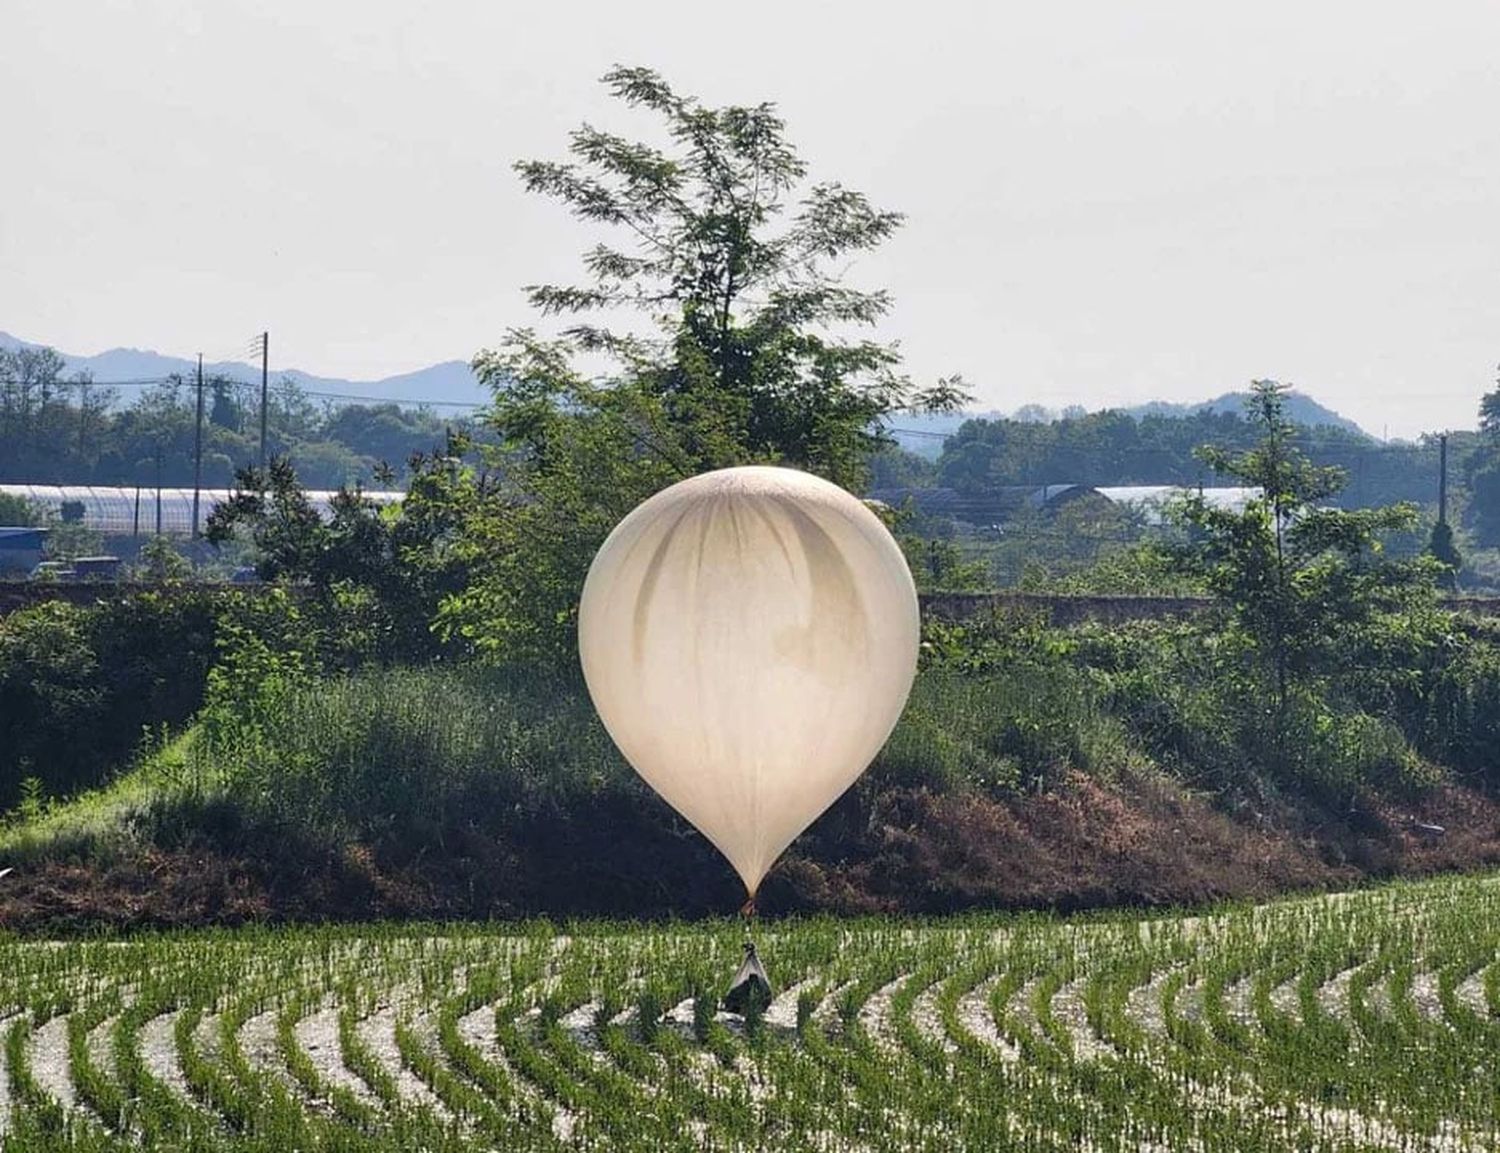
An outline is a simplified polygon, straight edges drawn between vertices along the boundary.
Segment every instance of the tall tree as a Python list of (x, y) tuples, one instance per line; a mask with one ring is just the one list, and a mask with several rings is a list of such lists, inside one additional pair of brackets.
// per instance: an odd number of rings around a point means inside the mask
[(1496, 379), (1496, 387), (1481, 398), (1479, 409), (1480, 444), (1467, 463), (1470, 499), (1467, 511), (1468, 522), (1477, 543), (1485, 547), (1500, 547), (1500, 379)]
[[(500, 352), (481, 354), (475, 365), (483, 380), (504, 387), (514, 380), (572, 394), (577, 382), (556, 370), (580, 349), (612, 354), (620, 374), (656, 407), (675, 435), (670, 447), (647, 440), (645, 450), (672, 453), (678, 470), (756, 459), (786, 459), (851, 486), (863, 479), (866, 455), (882, 441), (878, 418), (904, 407), (951, 407), (964, 398), (956, 380), (918, 391), (899, 372), (899, 356), (892, 345), (836, 334), (876, 324), (891, 307), (887, 292), (855, 289), (841, 280), (842, 265), (886, 241), (902, 223), (901, 214), (874, 208), (864, 195), (836, 183), (806, 183), (807, 167), (785, 136), (783, 122), (772, 104), (714, 109), (673, 90), (656, 72), (643, 68), (615, 68), (603, 78), (613, 97), (658, 119), (672, 145), (665, 150), (584, 124), (571, 135), (571, 162), (523, 161), (515, 166), (528, 190), (558, 199), (579, 219), (619, 233), (624, 244), (597, 243), (584, 257), (587, 282), (576, 286), (533, 285), (527, 295), (542, 314), (576, 317), (561, 341), (542, 345), (530, 332), (514, 332)], [(590, 317), (615, 310), (636, 311), (654, 323), (655, 337), (609, 327)]]
[[(569, 318), (560, 338), (545, 340), (529, 329), (511, 331), (501, 348), (478, 355), (474, 369), (497, 397), (490, 419), (501, 439), (506, 483), (468, 534), (477, 584), (445, 606), (444, 621), (490, 651), (509, 657), (570, 652), (573, 611), (588, 561), (610, 527), (637, 502), (663, 486), (706, 469), (752, 462), (783, 462), (809, 469), (853, 489), (863, 485), (871, 452), (888, 441), (880, 420), (898, 409), (955, 407), (965, 399), (958, 377), (919, 390), (901, 373), (895, 347), (857, 334), (879, 322), (891, 304), (885, 291), (856, 289), (842, 280), (844, 265), (885, 241), (902, 222), (899, 214), (874, 208), (863, 195), (835, 183), (812, 183), (772, 104), (712, 108), (674, 90), (649, 68), (616, 68), (603, 78), (615, 99), (656, 119), (668, 143), (661, 148), (585, 124), (571, 135), (569, 161), (522, 161), (516, 167), (527, 189), (557, 199), (580, 220), (619, 239), (587, 250), (581, 285), (532, 285), (529, 300), (543, 315)], [(585, 353), (607, 366), (601, 379), (581, 367)], [(608, 317), (634, 312), (635, 322), (612, 327)]]
[(1310, 463), (1296, 445), (1296, 427), (1285, 418), (1282, 402), (1286, 387), (1273, 381), (1256, 381), (1247, 408), (1260, 439), (1251, 449), (1236, 452), (1212, 445), (1200, 450), (1203, 461), (1217, 472), (1259, 491), (1242, 510), (1217, 507), (1196, 496), (1187, 499), (1181, 510), (1193, 538), (1182, 558), (1190, 572), (1201, 577), (1226, 608), (1238, 647), (1250, 657), (1245, 695), (1252, 708), (1270, 696), (1270, 732), (1278, 755), (1293, 761), (1298, 751), (1289, 738), (1293, 698), (1309, 684), (1337, 669), (1360, 631), (1375, 617), (1431, 594), (1437, 567), (1428, 557), (1396, 563), (1382, 556), (1382, 536), (1414, 527), (1418, 509), (1409, 503), (1374, 509), (1344, 510), (1319, 505), (1340, 490), (1345, 480), (1342, 470)]
[[(1482, 396), (1479, 411), (1479, 427), (1492, 441), (1500, 441), (1500, 375), (1497, 375), (1496, 388)], [(1496, 372), (1500, 372), (1499, 365)]]
[(62, 376), (65, 366), (63, 358), (50, 348), (21, 347), (13, 349), (0, 349), (0, 455), (7, 459), (9, 468), (23, 470), (27, 479), (35, 478), (46, 464), (50, 451), (43, 430), (49, 405), (63, 387)]
[(20, 347), (15, 349), (0, 349), (0, 410), (7, 422), (15, 418), (24, 423), (35, 411), (46, 406), (60, 387), (66, 363), (52, 348)]

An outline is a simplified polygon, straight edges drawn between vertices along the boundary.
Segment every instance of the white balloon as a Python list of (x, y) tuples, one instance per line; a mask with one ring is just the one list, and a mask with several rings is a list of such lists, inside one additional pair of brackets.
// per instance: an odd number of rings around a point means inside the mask
[(607, 730), (634, 769), (728, 858), (752, 895), (784, 848), (853, 783), (880, 750), (901, 714), (914, 677), (919, 646), (919, 612), (913, 581), (897, 542), (861, 502), (828, 481), (787, 468), (741, 467), (708, 473), (669, 487), (636, 507), (612, 532), (591, 564), (579, 609), (579, 652), (590, 695)]

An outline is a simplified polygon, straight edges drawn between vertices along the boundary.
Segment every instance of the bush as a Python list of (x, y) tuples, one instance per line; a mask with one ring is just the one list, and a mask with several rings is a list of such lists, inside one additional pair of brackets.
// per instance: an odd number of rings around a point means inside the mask
[(212, 669), (220, 708), (208, 720), (224, 725), (235, 724), (235, 710), (253, 706), (269, 666), (296, 667), (306, 679), (328, 670), (358, 668), (386, 651), (360, 595), (336, 589), (333, 597), (311, 597), (291, 589), (211, 591), (178, 587), (99, 600), (87, 606), (49, 600), (0, 618), (0, 811), (16, 804), (22, 780), (36, 777), (45, 796), (60, 796), (100, 784), (131, 760), (146, 734), (186, 724), (203, 705)]
[(1004, 790), (1020, 787), (1020, 766), (1013, 760), (996, 755), (984, 744), (983, 731), (988, 724), (991, 701), (985, 700), (984, 689), (992, 687), (975, 679), (931, 670), (919, 678), (903, 716), (871, 770), (871, 778), (883, 785), (925, 788), (937, 792), (953, 791), (973, 782)]
[(0, 526), (16, 527), (40, 525), (43, 521), (42, 511), (30, 502), (26, 498), (8, 493), (0, 492)]
[(1088, 674), (1061, 659), (1029, 658), (1000, 663), (992, 647), (980, 663), (932, 659), (918, 678), (904, 716), (871, 771), (872, 780), (883, 785), (923, 787), (941, 792), (973, 786), (994, 794), (1047, 787), (1073, 768), (1108, 779), (1129, 762), (1133, 754), (1123, 727), (1103, 709)]
[(1170, 636), (1158, 638), (1159, 647), (1145, 654), (1139, 664), (1108, 676), (1110, 709), (1156, 763), (1180, 779), (1196, 787), (1215, 791), (1244, 790), (1267, 768), (1256, 764), (1254, 751), (1246, 746), (1245, 735), (1257, 732), (1264, 707), (1240, 687), (1220, 684), (1194, 663), (1209, 661), (1206, 639), (1198, 652), (1192, 644), (1174, 645)]
[(1389, 720), (1358, 712), (1334, 713), (1320, 707), (1320, 702), (1310, 701), (1305, 715), (1298, 719), (1306, 739), (1299, 743), (1301, 773), (1311, 787), (1331, 795), (1348, 797), (1366, 789), (1406, 793), (1436, 784), (1436, 774), (1410, 747), (1400, 729)]
[(0, 618), (0, 806), (12, 807), (20, 797), (22, 781), (35, 777), (45, 795), (65, 794), (100, 783), (132, 757), (148, 730), (186, 722), (201, 705), (205, 675), (214, 658), (215, 609), (207, 594), (159, 595), (154, 592), (83, 606), (52, 600)]
[(1500, 777), (1500, 647), (1492, 641), (1473, 640), (1459, 646), (1432, 674), (1430, 687), (1420, 700), (1421, 711), (1408, 720), (1408, 728), (1428, 756), (1460, 772), (1480, 777), (1492, 787)]

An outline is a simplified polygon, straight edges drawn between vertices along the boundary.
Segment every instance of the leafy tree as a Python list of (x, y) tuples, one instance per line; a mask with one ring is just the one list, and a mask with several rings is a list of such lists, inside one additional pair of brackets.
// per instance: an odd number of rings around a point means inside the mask
[(267, 420), (269, 436), (274, 436), (279, 444), (287, 445), (316, 436), (320, 426), (322, 413), (292, 377), (283, 376), (269, 389)]
[(1339, 672), (1380, 616), (1429, 600), (1435, 571), (1430, 560), (1391, 561), (1382, 556), (1382, 536), (1412, 528), (1418, 512), (1412, 504), (1352, 511), (1319, 506), (1338, 491), (1344, 480), (1341, 470), (1313, 465), (1297, 448), (1295, 430), (1281, 409), (1285, 387), (1273, 381), (1256, 381), (1248, 405), (1252, 424), (1260, 431), (1259, 443), (1244, 452), (1205, 446), (1201, 458), (1217, 472), (1260, 491), (1241, 511), (1215, 507), (1194, 495), (1179, 510), (1193, 537), (1180, 556), (1187, 570), (1199, 576), (1229, 614), (1229, 650), (1246, 656), (1248, 675), (1241, 687), (1251, 706), (1268, 698), (1273, 753), (1291, 764), (1303, 753), (1291, 740), (1294, 698)]
[(99, 448), (97, 432), (114, 397), (110, 390), (93, 387), (89, 373), (78, 373), (64, 380), (65, 360), (50, 348), (0, 349), (0, 469), (8, 479), (45, 481), (57, 476), (58, 463), (71, 459), (82, 461), (96, 459)]
[(1497, 387), (1483, 396), (1479, 406), (1480, 445), (1467, 462), (1469, 488), (1468, 523), (1478, 544), (1485, 547), (1500, 547), (1500, 379)]
[(42, 519), (39, 511), (27, 500), (21, 496), (0, 492), (0, 526), (17, 527), (39, 525)]
[(1042, 405), (1035, 403), (1028, 403), (1017, 409), (1012, 419), (1019, 423), (1028, 424), (1051, 424), (1055, 417), (1053, 411)]
[(0, 424), (8, 433), (14, 428), (27, 429), (35, 418), (63, 391), (62, 375), (66, 365), (62, 357), (50, 348), (23, 347), (14, 349), (0, 349)]
[(137, 579), (164, 584), (177, 583), (190, 577), (193, 572), (192, 562), (178, 551), (169, 538), (163, 535), (154, 535), (141, 546), (135, 571)]
[(244, 417), (244, 411), (235, 394), (235, 383), (227, 377), (215, 376), (206, 383), (206, 388), (210, 389), (211, 405), (208, 419), (211, 424), (217, 427), (234, 431), (241, 430)]
[(404, 409), (395, 404), (345, 406), (330, 413), (321, 427), (320, 434), (323, 438), (347, 446), (362, 457), (388, 462), (398, 467), (416, 453), (430, 452), (445, 443), (447, 423), (429, 411)]
[[(845, 334), (876, 324), (890, 307), (886, 292), (854, 289), (839, 278), (844, 264), (884, 242), (902, 222), (899, 214), (874, 208), (863, 195), (835, 183), (806, 184), (807, 167), (788, 140), (774, 106), (712, 108), (677, 92), (648, 68), (616, 68), (603, 78), (614, 98), (657, 119), (671, 143), (666, 150), (586, 125), (572, 133), (569, 162), (525, 161), (516, 166), (527, 189), (557, 199), (582, 221), (622, 236), (623, 244), (599, 243), (585, 254), (583, 285), (532, 285), (528, 297), (543, 315), (573, 318), (560, 339), (543, 340), (530, 330), (512, 331), (501, 348), (478, 355), (474, 370), (497, 394), (490, 420), (502, 439), (505, 482), (472, 528), (476, 586), (446, 604), (444, 622), (494, 654), (561, 656), (571, 650), (571, 619), (587, 563), (608, 529), (647, 494), (702, 470), (751, 462), (784, 462), (814, 471), (852, 489), (863, 487), (870, 452), (889, 442), (879, 418), (905, 407), (950, 408), (965, 399), (957, 377), (918, 390), (902, 375), (893, 346)], [(622, 311), (641, 313), (648, 327), (610, 328), (598, 314)], [(577, 365), (580, 353), (601, 357), (613, 366), (605, 380), (595, 379)]]
[(411, 487), (400, 506), (381, 508), (364, 498), (358, 488), (341, 488), (332, 503), (330, 520), (325, 523), (313, 509), (288, 458), (275, 456), (264, 471), (251, 466), (241, 470), (229, 499), (215, 507), (205, 532), (210, 544), (223, 545), (241, 533), (250, 536), (258, 554), (257, 573), (262, 579), (308, 585), (337, 658), (350, 663), (364, 658), (423, 659), (437, 655), (443, 646), (430, 628), (442, 599), (461, 588), (465, 571), (454, 538), (483, 484), (461, 461), (468, 442), (453, 435), (446, 456), (413, 456)]
[[(901, 214), (875, 209), (863, 195), (836, 183), (805, 184), (807, 168), (785, 136), (783, 123), (771, 104), (713, 109), (676, 92), (653, 70), (618, 67), (603, 78), (614, 97), (659, 117), (674, 147), (671, 153), (585, 125), (571, 135), (573, 162), (525, 161), (516, 166), (528, 190), (557, 198), (582, 220), (623, 231), (629, 247), (598, 244), (584, 256), (590, 282), (580, 286), (536, 285), (527, 292), (542, 314), (583, 315), (622, 308), (640, 311), (656, 321), (661, 335), (651, 340), (580, 319), (553, 352), (582, 348), (614, 353), (631, 381), (658, 403), (700, 465), (745, 459), (783, 459), (818, 471), (849, 486), (862, 478), (866, 454), (886, 441), (875, 420), (904, 406), (947, 407), (963, 395), (951, 381), (917, 393), (899, 373), (895, 348), (871, 340), (838, 339), (827, 330), (874, 325), (891, 306), (887, 293), (850, 288), (834, 269), (888, 239), (902, 222)], [(478, 367), (496, 381), (536, 347), (517, 333), (508, 344), (513, 358), (481, 356)]]
[(1478, 456), (1469, 479), (1469, 494), (1468, 519), (1475, 541), (1483, 547), (1500, 547), (1500, 461), (1489, 451)]
[(870, 491), (885, 488), (922, 488), (931, 486), (935, 475), (933, 462), (919, 455), (896, 446), (887, 446), (870, 458)]
[(1479, 425), (1481, 432), (1494, 441), (1500, 442), (1500, 377), (1497, 377), (1497, 384), (1495, 389), (1487, 393), (1482, 397), (1479, 410)]
[(17, 800), (26, 778), (40, 778), (43, 795), (59, 795), (102, 784), (113, 771), (125, 767), (140, 747), (144, 731), (186, 723), (201, 703), (205, 674), (214, 657), (216, 596), (181, 588), (168, 593), (103, 598), (85, 606), (50, 600), (0, 617), (0, 810)]

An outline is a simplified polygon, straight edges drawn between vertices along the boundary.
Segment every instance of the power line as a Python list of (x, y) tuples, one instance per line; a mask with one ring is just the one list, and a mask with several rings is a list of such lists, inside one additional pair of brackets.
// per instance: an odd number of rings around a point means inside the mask
[[(398, 397), (334, 392), (306, 389), (297, 385), (299, 394), (308, 398), (410, 406), (479, 409), (487, 407), (483, 402), (463, 401), (414, 397)], [(74, 380), (50, 382), (49, 388), (91, 388), (172, 386), (191, 387), (191, 382), (187, 376), (172, 375), (124, 380)], [(208, 378), (208, 382), (222, 381), (254, 389), (253, 382), (220, 375)], [(0, 385), (22, 383), (16, 380), (0, 379)]]
[(392, 404), (407, 404), (415, 406), (481, 409), (487, 407), (483, 402), (467, 402), (448, 400), (433, 400), (417, 398), (399, 398), (302, 390), (303, 395), (320, 399), (329, 399)]
[[(175, 382), (186, 384), (186, 377), (164, 376), (121, 380), (103, 381), (91, 378), (85, 380), (77, 379), (57, 380), (47, 382), (47, 387), (52, 388), (138, 386), (145, 386)], [(24, 382), (13, 378), (0, 378), (0, 384), (15, 385), (26, 383), (32, 383), (34, 387), (42, 387), (38, 382)]]

